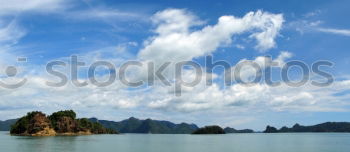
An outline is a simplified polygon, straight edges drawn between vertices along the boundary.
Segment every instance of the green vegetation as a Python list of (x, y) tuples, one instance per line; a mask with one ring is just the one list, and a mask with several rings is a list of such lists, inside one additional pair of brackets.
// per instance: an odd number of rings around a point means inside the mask
[(192, 134), (225, 134), (225, 132), (221, 127), (217, 126), (206, 126), (203, 128), (201, 128), (193, 132)]
[[(76, 117), (76, 113), (72, 110), (66, 110), (64, 111), (60, 111), (52, 113), (48, 118), (50, 119), (51, 123), (51, 125), (55, 128), (53, 129), (58, 130), (60, 129), (59, 122), (61, 121), (65, 121), (62, 119), (67, 118), (70, 120), (74, 120)], [(67, 129), (66, 131), (68, 131)]]
[(116, 131), (112, 129), (106, 128), (101, 124), (97, 122), (92, 122), (88, 119), (87, 118), (83, 118), (81, 119), (77, 119), (77, 123), (79, 128), (78, 129), (78, 130), (82, 130), (82, 131), (86, 130), (90, 130), (93, 134), (101, 134), (105, 133), (112, 134), (118, 133)]
[(76, 113), (72, 110), (66, 110), (64, 111), (60, 111), (52, 113), (48, 118), (52, 121), (57, 121), (61, 118), (64, 117), (68, 117), (74, 119), (76, 118)]

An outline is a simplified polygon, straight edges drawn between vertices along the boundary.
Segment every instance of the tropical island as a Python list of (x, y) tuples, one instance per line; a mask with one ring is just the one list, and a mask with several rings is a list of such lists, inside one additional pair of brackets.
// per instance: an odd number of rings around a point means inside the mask
[(68, 135), (80, 135), (103, 134), (118, 134), (115, 130), (105, 128), (104, 126), (97, 122), (93, 122), (86, 118), (76, 119), (76, 113), (72, 110), (68, 110), (64, 111), (60, 111), (53, 113), (49, 116), (46, 116), (44, 113), (37, 111), (27, 113), (27, 115), (20, 118), (11, 126), (10, 133), (11, 135), (28, 136), (45, 136)]

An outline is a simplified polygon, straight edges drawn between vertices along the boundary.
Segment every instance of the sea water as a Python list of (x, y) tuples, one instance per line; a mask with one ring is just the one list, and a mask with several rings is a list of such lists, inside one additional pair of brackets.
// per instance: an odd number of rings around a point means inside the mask
[(350, 134), (346, 133), (290, 133), (268, 134), (261, 133), (245, 134), (206, 135), (168, 134), (130, 134), (108, 135), (69, 136), (43, 137), (10, 136), (8, 132), (0, 132), (0, 151), (3, 152), (349, 152), (350, 148)]

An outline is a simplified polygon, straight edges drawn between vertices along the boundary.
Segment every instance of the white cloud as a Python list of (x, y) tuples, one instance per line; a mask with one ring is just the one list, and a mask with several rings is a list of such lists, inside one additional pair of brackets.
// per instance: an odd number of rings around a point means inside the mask
[(293, 54), (287, 51), (282, 51), (280, 54), (274, 61), (277, 62), (280, 67), (282, 67), (285, 63), (285, 61), (293, 56)]
[(257, 42), (256, 48), (261, 51), (265, 51), (275, 46), (274, 40), (278, 34), (283, 22), (283, 16), (280, 14), (273, 14), (260, 11), (247, 13), (244, 17), (240, 18), (233, 16), (222, 16), (218, 19), (218, 23), (214, 25), (208, 25), (201, 29), (192, 29), (194, 26), (204, 24), (198, 18), (186, 10), (172, 9), (167, 9), (156, 14), (153, 18), (153, 20), (157, 27), (155, 28), (156, 35), (145, 42), (145, 46), (137, 56), (142, 60), (149, 60), (161, 63), (168, 61), (179, 61), (192, 60), (193, 58), (202, 56), (213, 52), (218, 48), (230, 43), (231, 39), (234, 34), (241, 34), (247, 32), (253, 32), (250, 37), (255, 38)]
[[(242, 59), (236, 64), (240, 64), (247, 61), (255, 63), (259, 66), (260, 70), (263, 71), (268, 67), (279, 68), (281, 69), (284, 65), (286, 60), (292, 57), (293, 56), (292, 53), (286, 51), (282, 51), (275, 60), (270, 57), (264, 56), (259, 56), (257, 57), (253, 60)], [(240, 78), (245, 82), (249, 81), (253, 78), (255, 78), (258, 71), (255, 71), (258, 69), (256, 69), (250, 65), (245, 65), (247, 66), (242, 66), (240, 70)], [(237, 65), (236, 65), (231, 68), (231, 78), (234, 78), (234, 74), (235, 70), (237, 67)]]
[[(224, 111), (226, 110), (244, 113), (255, 110), (260, 111), (291, 111), (296, 112), (315, 111), (319, 112), (330, 111), (348, 111), (344, 105), (350, 104), (343, 100), (333, 94), (340, 91), (350, 89), (348, 85), (346, 88), (341, 89), (335, 88), (343, 82), (336, 82), (333, 87), (319, 88), (308, 85), (302, 86), (297, 89), (283, 85), (276, 87), (272, 87), (265, 84), (257, 84), (249, 87), (239, 84), (235, 84), (225, 89), (221, 89), (217, 84), (207, 87), (197, 86), (190, 91), (184, 92), (181, 97), (176, 97), (171, 95), (167, 95), (163, 92), (155, 92), (151, 94), (155, 98), (147, 105), (151, 108), (163, 109), (169, 111), (191, 112), (208, 111)], [(349, 98), (348, 94), (345, 98)]]
[(350, 36), (350, 30), (348, 29), (340, 29), (326, 28), (318, 28), (317, 30), (321, 32), (329, 33), (334, 34), (348, 36)]
[(295, 30), (301, 34), (303, 34), (307, 32), (314, 31), (324, 22), (320, 20), (312, 21), (305, 19), (300, 19), (298, 20), (289, 22), (285, 27), (287, 28), (291, 28), (291, 29)]
[[(309, 84), (295, 88), (282, 83), (282, 85), (273, 87), (263, 83), (257, 83), (252, 86), (246, 86), (238, 83), (226, 87), (222, 87), (217, 83), (215, 83), (211, 86), (206, 86), (203, 80), (199, 85), (192, 87), (185, 88), (181, 96), (174, 96), (171, 91), (172, 87), (157, 86), (147, 94), (148, 107), (156, 109), (160, 109), (168, 111), (191, 112), (212, 111), (221, 112), (226, 110), (229, 111), (235, 111), (235, 113), (246, 113), (250, 111), (297, 111), (301, 112), (310, 111), (315, 111), (319, 112), (324, 111), (348, 111), (343, 105), (350, 104), (345, 101), (350, 97), (348, 94), (342, 97), (333, 96), (335, 93), (344, 91), (350, 89), (347, 81), (336, 81), (332, 86), (320, 88)], [(261, 56), (252, 60), (264, 68), (271, 66), (272, 61), (279, 63), (278, 68), (282, 68), (287, 59), (293, 55), (288, 52), (282, 52), (277, 58), (272, 60), (269, 58)], [(247, 72), (247, 77), (253, 75), (251, 72)], [(194, 77), (190, 75), (184, 75), (185, 78)]]

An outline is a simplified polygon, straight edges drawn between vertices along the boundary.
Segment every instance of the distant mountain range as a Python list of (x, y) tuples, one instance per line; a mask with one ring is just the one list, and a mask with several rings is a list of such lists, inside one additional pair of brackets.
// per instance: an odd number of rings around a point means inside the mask
[[(112, 129), (117, 131), (120, 133), (141, 133), (164, 134), (190, 134), (199, 129), (198, 125), (185, 123), (176, 124), (169, 121), (164, 121), (148, 119), (144, 120), (139, 119), (132, 117), (122, 121), (117, 121), (99, 120), (95, 118), (90, 118), (89, 120), (94, 122), (98, 122), (104, 126), (104, 127)], [(290, 128), (286, 127), (283, 127), (279, 129), (271, 126), (267, 126), (264, 133), (277, 133), (300, 132), (350, 132), (350, 122), (328, 122), (324, 123), (310, 126), (304, 126), (297, 124)], [(18, 119), (12, 119), (4, 121), (0, 121), (0, 131), (9, 131), (11, 127)], [(224, 129), (225, 133), (254, 133), (254, 130), (249, 129), (237, 130), (233, 128), (227, 127)]]
[(9, 119), (11, 120), (1, 121), (0, 122), (0, 131), (9, 131), (11, 127), (11, 125), (15, 124), (18, 119)]
[(118, 122), (103, 120), (99, 120), (95, 118), (91, 118), (90, 121), (97, 122), (101, 123), (101, 124), (107, 128), (113, 129), (121, 133), (143, 133), (162, 134), (189, 134), (193, 132), (198, 129), (198, 126), (194, 124), (190, 124), (184, 123), (177, 124), (167, 121), (152, 120), (152, 119), (141, 120), (133, 117), (130, 118), (119, 122)]
[(271, 126), (267, 126), (264, 132), (265, 133), (279, 133), (298, 132), (350, 132), (350, 123), (348, 122), (328, 122), (324, 123), (311, 126), (302, 126), (298, 124), (295, 124), (292, 128), (284, 127), (283, 127), (279, 129), (276, 128)]

